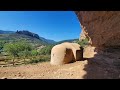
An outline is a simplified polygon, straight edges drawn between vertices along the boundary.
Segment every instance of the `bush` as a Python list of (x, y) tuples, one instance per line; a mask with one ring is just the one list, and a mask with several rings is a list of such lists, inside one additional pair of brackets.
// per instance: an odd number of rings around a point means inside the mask
[(31, 53), (32, 56), (37, 56), (38, 54), (37, 50), (32, 50)]
[(42, 55), (50, 55), (51, 53), (51, 49), (52, 49), (54, 45), (49, 45), (45, 47), (40, 50), (39, 54)]
[(25, 42), (15, 42), (13, 43), (8, 43), (4, 45), (4, 51), (10, 54), (11, 55), (15, 56), (19, 56), (19, 53), (25, 51), (31, 51), (32, 50), (32, 46), (29, 44)]
[(77, 41), (77, 42), (80, 46), (84, 48), (87, 44), (88, 46), (88, 39), (86, 37), (85, 39), (81, 41)]
[(29, 64), (34, 63), (45, 62), (50, 61), (50, 55), (43, 55), (37, 58), (35, 58), (27, 62), (27, 63), (31, 63)]
[(5, 44), (3, 50), (4, 48), (4, 51), (8, 53), (10, 55), (16, 57), (14, 56), (18, 56), (19, 48), (18, 50), (17, 44), (13, 44), (9, 43), (10, 44)]
[(1, 52), (3, 48), (5, 43), (7, 42), (5, 40), (1, 40), (0, 43), (0, 50)]

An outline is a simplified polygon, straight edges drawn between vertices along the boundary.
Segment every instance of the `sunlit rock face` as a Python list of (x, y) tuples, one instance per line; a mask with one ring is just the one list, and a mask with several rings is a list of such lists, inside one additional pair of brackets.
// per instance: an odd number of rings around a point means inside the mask
[(92, 46), (99, 47), (104, 47), (108, 46), (106, 47), (113, 46), (119, 46), (120, 44), (120, 11), (75, 11), (76, 14), (81, 24), (82, 30), (87, 38), (89, 38), (89, 40)]

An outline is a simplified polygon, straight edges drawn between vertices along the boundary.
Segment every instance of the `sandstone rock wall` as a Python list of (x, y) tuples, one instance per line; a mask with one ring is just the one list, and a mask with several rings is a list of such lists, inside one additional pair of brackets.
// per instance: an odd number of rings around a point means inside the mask
[(80, 35), (79, 41), (81, 41), (85, 39), (86, 37), (83, 31), (83, 29)]
[(120, 11), (75, 11), (76, 14), (81, 24), (82, 28), (82, 29), (84, 33), (89, 39), (90, 40), (92, 45), (96, 47), (114, 46), (118, 45), (116, 46), (120, 45)]

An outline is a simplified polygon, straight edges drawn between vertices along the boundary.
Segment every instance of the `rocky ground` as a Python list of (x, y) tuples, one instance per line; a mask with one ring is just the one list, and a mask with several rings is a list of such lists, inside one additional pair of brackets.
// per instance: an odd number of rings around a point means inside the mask
[[(114, 79), (119, 79), (120, 77), (120, 61), (119, 52), (116, 51), (114, 54), (109, 52), (110, 53), (106, 53), (99, 55), (97, 55), (95, 51), (94, 53), (94, 47), (92, 48), (90, 47), (89, 49), (89, 47), (85, 49), (84, 56), (84, 60), (82, 61), (78, 61), (73, 63), (62, 65), (56, 66), (52, 65), (51, 66), (49, 62), (45, 62), (32, 65), (31, 64), (27, 65), (23, 65), (14, 67), (0, 67), (0, 78), (3, 79), (7, 78), (8, 79)], [(91, 53), (88, 53), (89, 52)]]

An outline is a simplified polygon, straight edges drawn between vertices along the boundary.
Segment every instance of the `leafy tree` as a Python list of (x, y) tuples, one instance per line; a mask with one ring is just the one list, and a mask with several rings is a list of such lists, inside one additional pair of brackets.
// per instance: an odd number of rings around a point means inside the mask
[(19, 57), (22, 57), (24, 60), (24, 65), (25, 63), (25, 59), (29, 57), (30, 55), (31, 57), (31, 52), (33, 48), (32, 45), (24, 41), (22, 41), (17, 43), (19, 44), (18, 47), (18, 48), (20, 52), (19, 53)]
[(15, 57), (18, 57), (18, 53), (19, 51), (17, 47), (16, 46), (18, 45), (13, 44), (9, 43), (11, 44), (5, 44), (4, 47), (4, 51), (6, 51), (9, 55), (13, 57), (13, 66), (14, 64)]
[(25, 51), (21, 51), (19, 54), (19, 58), (20, 57), (24, 59), (24, 65), (26, 63), (25, 59), (29, 57), (30, 55), (31, 57), (31, 52), (27, 50), (23, 50)]
[(8, 53), (9, 55), (13, 57), (13, 66), (14, 64), (15, 57), (23, 57), (24, 59), (24, 63), (25, 61), (25, 57), (26, 59), (29, 55), (30, 57), (30, 51), (32, 50), (32, 46), (24, 41), (20, 42), (8, 43), (4, 45), (4, 51)]

